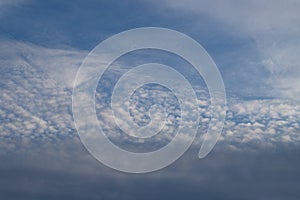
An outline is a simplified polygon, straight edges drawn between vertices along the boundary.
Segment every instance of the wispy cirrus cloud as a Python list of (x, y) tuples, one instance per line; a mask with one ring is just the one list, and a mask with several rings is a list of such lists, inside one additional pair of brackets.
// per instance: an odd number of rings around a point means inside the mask
[[(300, 30), (299, 26), (300, 18), (299, 14), (300, 2), (292, 0), (284, 1), (250, 1), (246, 2), (226, 1), (226, 2), (217, 0), (209, 1), (196, 1), (192, 0), (183, 2), (181, 1), (165, 1), (155, 2), (160, 6), (173, 10), (177, 13), (191, 13), (196, 22), (194, 23), (197, 27), (197, 20), (200, 21), (198, 25), (201, 31), (201, 19), (208, 17), (214, 20), (227, 30), (225, 32), (236, 37), (248, 37), (254, 40), (257, 49), (257, 53), (260, 58), (240, 67), (246, 70), (251, 67), (253, 71), (259, 65), (261, 76), (264, 81), (260, 83), (262, 88), (264, 83), (276, 89), (270, 95), (285, 98), (299, 99), (300, 93), (299, 86), (300, 74), (299, 65), (300, 61), (299, 59), (300, 47), (299, 38)], [(248, 54), (244, 55), (239, 54), (244, 60), (248, 60), (252, 56)], [(265, 70), (269, 73), (268, 79), (263, 75)], [(264, 93), (268, 93), (268, 88)]]

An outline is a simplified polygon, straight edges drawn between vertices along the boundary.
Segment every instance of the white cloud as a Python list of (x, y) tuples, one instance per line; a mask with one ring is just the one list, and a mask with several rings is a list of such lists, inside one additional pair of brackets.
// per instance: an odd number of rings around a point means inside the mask
[[(18, 148), (18, 142), (25, 146), (29, 145), (31, 141), (38, 140), (49, 142), (66, 138), (76, 138), (76, 134), (71, 113), (71, 83), (74, 75), (70, 74), (69, 68), (73, 71), (79, 67), (80, 58), (84, 57), (86, 52), (49, 49), (22, 43), (7, 43), (1, 51), (3, 56), (0, 62), (1, 66), (1, 95), (0, 116), (1, 120), (0, 129), (1, 144), (8, 148)], [(299, 125), (300, 108), (298, 104), (292, 101), (274, 100), (235, 100), (229, 97), (229, 109), (224, 130), (219, 142), (230, 146), (234, 149), (242, 150), (254, 144), (269, 146), (286, 143), (297, 144), (300, 140), (300, 132)], [(149, 97), (170, 106), (171, 110), (176, 108), (174, 98), (168, 98), (168, 94), (159, 89), (155, 90), (140, 89), (133, 98), (138, 101), (131, 106), (133, 117), (136, 121), (143, 121), (148, 110), (142, 109), (144, 102), (140, 100)], [(97, 94), (97, 99), (101, 100), (96, 104), (104, 130), (108, 131), (108, 135), (120, 143), (128, 142), (132, 138), (122, 136), (107, 107), (107, 93)], [(200, 133), (205, 133), (210, 119), (210, 113), (207, 108), (209, 104), (209, 97), (206, 90), (197, 86), (197, 92), (201, 98), (198, 102), (201, 119)], [(159, 135), (148, 145), (156, 147), (160, 143), (164, 144), (172, 139), (172, 134), (176, 129), (173, 122), (179, 119), (174, 115), (170, 115), (163, 130), (168, 134)], [(194, 143), (199, 146), (200, 140)], [(60, 68), (59, 72), (54, 69)]]
[[(254, 39), (258, 49), (258, 52), (261, 57), (261, 62), (271, 74), (270, 78), (265, 82), (278, 90), (276, 96), (280, 95), (285, 98), (300, 98), (300, 91), (298, 86), (300, 83), (300, 73), (299, 66), (300, 60), (299, 56), (300, 50), (300, 42), (299, 38), (300, 32), (300, 17), (299, 13), (300, 7), (300, 2), (296, 0), (292, 0), (282, 1), (278, 0), (272, 1), (266, 0), (258, 1), (239, 1), (231, 0), (227, 1), (215, 0), (208, 0), (200, 1), (190, 0), (186, 1), (174, 0), (166, 0), (164, 1), (156, 1), (157, 6), (175, 10), (179, 12), (192, 14), (196, 21), (204, 16), (214, 19), (226, 27), (228, 33), (238, 36), (245, 36)], [(199, 29), (201, 32), (201, 25)]]

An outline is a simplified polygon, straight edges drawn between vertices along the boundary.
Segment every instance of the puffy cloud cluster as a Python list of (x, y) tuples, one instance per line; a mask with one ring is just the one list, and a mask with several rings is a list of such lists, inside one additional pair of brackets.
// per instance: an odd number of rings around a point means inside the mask
[[(0, 118), (1, 123), (0, 127), (1, 145), (11, 148), (16, 148), (25, 147), (29, 144), (31, 145), (34, 141), (44, 143), (57, 141), (60, 138), (69, 138), (74, 136), (74, 129), (71, 112), (71, 90), (66, 87), (56, 80), (55, 81), (44, 67), (48, 66), (37, 64), (32, 57), (36, 58), (37, 52), (47, 54), (47, 49), (37, 48), (21, 43), (3, 43), (1, 50), (2, 58), (0, 62), (1, 76)], [(56, 62), (46, 56), (37, 58), (44, 59), (44, 64), (49, 63), (47, 61)], [(50, 57), (51, 53), (47, 55)]]
[[(0, 129), (1, 145), (8, 149), (26, 146), (36, 142), (41, 143), (53, 142), (59, 140), (68, 140), (77, 138), (72, 116), (71, 104), (72, 86), (71, 81), (75, 76), (74, 72), (79, 66), (80, 60), (86, 52), (47, 49), (22, 43), (11, 43), (10, 52), (1, 49), (4, 56), (1, 60), (1, 95), (0, 116), (1, 120)], [(299, 116), (300, 112), (300, 106), (296, 102), (277, 99), (245, 100), (228, 97), (228, 110), (223, 132), (218, 141), (235, 149), (242, 149), (253, 145), (272, 146), (283, 144), (289, 144), (296, 145), (300, 140)], [(171, 91), (155, 85), (139, 88), (132, 96), (132, 100), (129, 104), (129, 113), (131, 117), (127, 119), (141, 125), (145, 125), (150, 122), (149, 109), (152, 105), (157, 104), (166, 108), (167, 114), (166, 120), (163, 128), (156, 136), (149, 139), (137, 139), (126, 134), (116, 125), (114, 117), (110, 107), (110, 95), (112, 84), (124, 71), (116, 69), (113, 74), (104, 78), (105, 86), (96, 93), (96, 108), (99, 121), (103, 129), (112, 141), (125, 148), (141, 151), (154, 150), (167, 144), (174, 136), (180, 122), (180, 106), (178, 100)], [(200, 136), (195, 144), (199, 145), (203, 140), (202, 136), (206, 133), (212, 112), (208, 108), (210, 103), (208, 91), (204, 88), (195, 87), (198, 98), (200, 122), (199, 131)], [(57, 73), (54, 69), (59, 69)]]
[[(279, 145), (297, 145), (300, 140), (300, 126), (299, 121), (300, 106), (297, 102), (280, 99), (257, 99), (249, 100), (230, 97), (228, 99), (228, 109), (226, 119), (221, 137), (219, 139), (219, 143), (223, 144), (237, 150), (254, 149), (258, 146), (269, 147), (273, 148)], [(166, 109), (171, 113), (180, 108), (177, 100), (172, 97), (172, 93), (156, 89), (154, 86), (150, 87), (146, 88), (140, 88), (133, 96), (134, 101), (133, 106), (129, 104), (129, 111), (131, 114), (131, 118), (125, 119), (144, 123), (149, 121), (149, 107), (156, 102), (161, 102), (160, 105), (170, 104), (172, 109)], [(136, 140), (123, 133), (116, 124), (111, 109), (110, 104), (107, 100), (107, 95), (98, 93), (98, 100), (100, 103), (96, 104), (101, 125), (108, 134), (117, 141), (135, 142), (147, 145), (146, 140)], [(195, 144), (200, 145), (204, 139), (204, 135), (207, 131), (212, 112), (209, 108), (210, 103), (209, 94), (205, 88), (197, 87), (196, 92), (198, 95), (199, 112), (200, 120), (198, 134), (200, 137), (197, 138)], [(167, 119), (165, 126), (152, 143), (148, 144), (152, 146), (155, 142), (164, 145), (171, 140), (173, 135), (168, 133), (176, 132), (181, 119), (179, 113)], [(218, 108), (216, 112), (220, 112), (223, 108)], [(188, 132), (185, 136), (189, 137)], [(127, 112), (126, 109), (121, 112)]]
[(287, 143), (295, 146), (300, 140), (300, 128), (299, 119), (300, 105), (294, 102), (288, 101), (267, 99), (269, 100), (253, 100), (238, 102), (232, 102), (229, 109), (222, 139), (223, 138), (232, 145), (243, 145), (256, 144), (264, 146), (274, 146)]

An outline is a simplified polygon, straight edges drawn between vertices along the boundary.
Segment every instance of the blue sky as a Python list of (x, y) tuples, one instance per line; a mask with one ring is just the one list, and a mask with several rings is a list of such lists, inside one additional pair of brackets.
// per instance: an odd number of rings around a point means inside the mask
[[(155, 26), (169, 28), (185, 33), (198, 41), (210, 54), (214, 59), (223, 74), (229, 89), (239, 90), (240, 93), (249, 92), (254, 93), (252, 88), (262, 83), (266, 87), (264, 80), (250, 78), (252, 76), (265, 78), (269, 72), (262, 66), (260, 57), (254, 39), (248, 35), (242, 34), (237, 34), (222, 22), (205, 13), (201, 14), (189, 12), (189, 10), (174, 8), (168, 5), (168, 2), (155, 2), (131, 1), (114, 3), (113, 1), (69, 2), (61, 3), (53, 1), (39, 2), (21, 2), (16, 5), (12, 3), (7, 5), (7, 14), (1, 18), (1, 28), (6, 36), (50, 48), (73, 48), (83, 50), (91, 50), (97, 44), (104, 39), (116, 33), (132, 28), (148, 26)], [(243, 89), (236, 88), (237, 83), (242, 81), (251, 86)], [(259, 96), (269, 96), (272, 94), (263, 94), (267, 91), (260, 91)], [(232, 72), (239, 73), (239, 77)], [(241, 79), (241, 74), (245, 74)], [(257, 88), (254, 92), (258, 93)]]
[[(180, 0), (144, 1), (127, 0), (123, 1), (69, 1), (1, 0), (0, 5), (0, 72), (0, 164), (0, 195), (8, 199), (139, 199), (144, 198), (169, 199), (292, 199), (299, 199), (299, 176), (300, 106), (299, 102), (300, 92), (299, 86), (300, 82), (299, 58), (300, 48), (300, 2), (291, 0), (285, 1), (270, 0), (241, 2), (230, 0), (225, 2), (217, 0), (209, 1)], [(111, 120), (108, 101), (113, 85), (123, 73), (134, 65), (155, 61), (171, 65), (177, 69), (189, 69), (184, 71), (195, 85), (200, 104), (201, 126), (196, 140), (189, 151), (171, 166), (160, 171), (143, 175), (129, 175), (112, 170), (97, 162), (83, 147), (76, 132), (72, 115), (72, 87), (77, 70), (85, 57), (98, 43), (115, 34), (133, 28), (154, 26), (174, 29), (191, 37), (201, 44), (215, 61), (222, 75), (227, 94), (228, 110), (223, 132), (215, 149), (206, 159), (198, 160), (197, 153), (210, 118), (210, 113), (207, 109), (210, 103), (207, 90), (201, 77), (195, 78), (195, 73), (188, 64), (172, 55), (162, 51), (133, 52), (121, 58), (111, 66), (100, 83), (106, 86), (98, 89), (96, 106), (98, 118), (112, 141), (126, 149), (141, 151), (160, 147), (169, 141), (175, 126), (165, 126), (166, 135), (160, 135), (152, 140), (138, 141), (123, 134)], [(155, 86), (142, 88), (134, 98), (147, 97), (138, 102), (132, 112), (138, 113), (143, 105), (150, 105), (154, 97), (168, 106), (178, 104), (172, 95), (166, 99), (164, 89)], [(138, 114), (133, 118), (142, 123), (149, 119), (144, 112), (142, 116)], [(171, 115), (169, 123), (174, 120)]]
[[(266, 97), (277, 95), (280, 91), (272, 91), (274, 85), (266, 81), (273, 81), (273, 77), (269, 77), (271, 73), (278, 73), (281, 79), (285, 79), (281, 74), (287, 71), (288, 75), (293, 74), (295, 69), (291, 72), (287, 70), (272, 70), (277, 64), (272, 55), (263, 55), (268, 53), (259, 46), (263, 42), (267, 42), (267, 47), (263, 46), (267, 51), (279, 42), (276, 37), (286, 28), (279, 27), (273, 22), (276, 12), (265, 15), (262, 10), (256, 18), (263, 18), (261, 24), (256, 20), (250, 21), (251, 13), (244, 14), (241, 10), (247, 10), (245, 5), (232, 11), (228, 8), (218, 10), (216, 16), (213, 9), (219, 9), (222, 3), (216, 2), (213, 6), (208, 4), (208, 9), (202, 9), (206, 3), (198, 3), (193, 9), (193, 3), (182, 5), (177, 2), (171, 3), (167, 1), (157, 2), (130, 1), (114, 3), (113, 1), (67, 2), (62, 3), (53, 1), (45, 2), (37, 1), (27, 2), (19, 1), (5, 4), (1, 8), (6, 11), (1, 18), (1, 30), (6, 37), (28, 42), (48, 48), (73, 48), (81, 50), (90, 50), (102, 40), (116, 33), (132, 28), (148, 26), (156, 26), (174, 29), (182, 32), (197, 40), (208, 51), (215, 61), (224, 77), (228, 91), (234, 90), (242, 95), (254, 95)], [(274, 27), (263, 28), (269, 25), (267, 20), (272, 20)], [(285, 87), (284, 83), (279, 81), (278, 88)], [(285, 16), (287, 23), (294, 17)], [(293, 39), (286, 33), (287, 42)], [(243, 88), (236, 87), (242, 81)], [(288, 23), (288, 28), (296, 25)], [(253, 30), (249, 30), (248, 26), (253, 26)], [(254, 4), (253, 9), (260, 6)], [(291, 52), (295, 50), (284, 48)], [(279, 4), (271, 7), (279, 7)], [(294, 86), (287, 85), (291, 87), (295, 90)], [(295, 40), (298, 29), (295, 33)], [(263, 2), (258, 4), (267, 4)]]

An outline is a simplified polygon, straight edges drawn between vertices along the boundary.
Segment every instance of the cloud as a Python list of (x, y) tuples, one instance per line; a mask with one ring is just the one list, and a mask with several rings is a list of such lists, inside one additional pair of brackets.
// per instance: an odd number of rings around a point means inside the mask
[[(292, 0), (284, 1), (250, 1), (246, 2), (226, 1), (226, 2), (217, 0), (211, 1), (196, 1), (192, 0), (186, 1), (170, 1), (166, 0), (161, 3), (161, 1), (157, 2), (157, 6), (175, 10), (178, 13), (192, 13), (196, 26), (198, 18), (200, 22), (199, 27), (201, 31), (201, 19), (207, 17), (216, 20), (225, 30), (225, 32), (237, 37), (249, 37), (254, 40), (257, 48), (257, 52), (260, 56), (259, 65), (263, 65), (270, 74), (269, 79), (263, 84), (268, 84), (276, 89), (273, 93), (273, 96), (279, 96), (286, 98), (299, 99), (299, 66), (300, 61), (298, 55), (300, 52), (299, 36), (300, 32), (299, 24), (300, 18), (299, 14), (300, 2)], [(253, 60), (249, 67), (254, 68), (257, 61)], [(243, 55), (243, 59), (247, 60), (249, 55)], [(247, 65), (242, 67), (246, 69)], [(263, 70), (260, 70), (262, 76)], [(266, 89), (265, 93), (269, 93)]]
[[(11, 41), (3, 43), (1, 65), (1, 86), (2, 90), (0, 116), (3, 122), (0, 127), (1, 131), (2, 143), (8, 149), (17, 148), (18, 143), (29, 147), (33, 141), (54, 141), (66, 138), (73, 138), (77, 136), (73, 122), (71, 106), (72, 83), (82, 58), (87, 54), (83, 51), (51, 49), (24, 43)], [(223, 133), (220, 139), (219, 144), (229, 145), (237, 150), (255, 149), (256, 145), (275, 147), (282, 144), (296, 144), (300, 141), (299, 132), (299, 117), (300, 109), (296, 102), (279, 99), (251, 100), (236, 99), (229, 95), (229, 109)], [(130, 113), (132, 117), (127, 120), (145, 124), (149, 122), (148, 109), (155, 102), (167, 107), (169, 114), (162, 133), (148, 141), (135, 139), (124, 134), (114, 122), (113, 116), (110, 110), (110, 96), (114, 84), (118, 79), (128, 68), (121, 62), (117, 62), (107, 72), (99, 84), (104, 87), (98, 91), (96, 98), (98, 103), (96, 105), (98, 117), (103, 128), (114, 141), (126, 148), (136, 148), (142, 151), (149, 149), (158, 148), (166, 144), (171, 140), (180, 120), (178, 113), (178, 102), (169, 92), (156, 86), (147, 86), (136, 91), (131, 102)], [(210, 103), (208, 91), (200, 85), (195, 87), (198, 96), (200, 121), (199, 136), (195, 143), (198, 147), (203, 140), (202, 135), (206, 132), (211, 114), (207, 107)], [(139, 79), (143, 77), (135, 77)]]
[[(66, 51), (56, 51), (56, 55), (50, 53), (54, 51), (45, 48), (37, 47), (33, 45), (12, 41), (2, 42), (1, 51), (1, 56), (3, 56), (0, 61), (1, 69), (1, 103), (0, 107), (1, 127), (0, 125), (2, 142), (0, 143), (6, 147), (16, 150), (21, 147), (29, 148), (33, 143), (38, 142), (44, 143), (53, 142), (60, 138), (71, 138), (75, 136), (71, 111), (71, 91), (68, 87), (68, 82), (70, 74), (68, 68), (77, 67), (72, 65), (71, 60), (75, 59), (72, 54), (66, 55)], [(62, 67), (57, 72), (50, 68), (53, 62)], [(42, 66), (39, 59), (43, 59)], [(70, 63), (65, 61), (66, 56)], [(64, 77), (60, 76), (64, 73)], [(57, 53), (60, 55), (56, 57)]]
[(58, 148), (52, 145), (45, 148), (36, 149), (22, 154), (9, 154), (0, 158), (3, 163), (0, 167), (0, 190), (1, 196), (7, 199), (76, 199), (114, 199), (118, 198), (131, 200), (136, 199), (153, 199), (153, 195), (157, 199), (180, 199), (184, 198), (193, 199), (205, 198), (214, 200), (223, 199), (235, 200), (240, 199), (284, 199), (295, 200), (299, 198), (299, 156), (297, 150), (283, 149), (279, 152), (262, 149), (259, 153), (247, 152), (235, 152), (224, 148), (216, 150), (205, 159), (199, 160), (197, 156), (197, 149), (192, 149), (171, 166), (154, 173), (135, 175), (117, 172), (104, 166), (96, 161), (82, 148), (76, 144), (68, 144), (64, 143)]
[[(106, 167), (96, 161), (84, 148), (77, 135), (72, 117), (71, 99), (73, 82), (76, 72), (87, 52), (76, 49), (57, 49), (43, 47), (29, 43), (12, 40), (1, 39), (0, 54), (0, 170), (0, 195), (6, 199), (145, 199), (236, 199), (299, 199), (299, 175), (300, 107), (296, 101), (279, 98), (262, 99), (252, 95), (251, 99), (228, 96), (228, 113), (223, 133), (213, 151), (205, 159), (199, 160), (197, 154), (207, 128), (211, 114), (208, 108), (210, 101), (206, 88), (199, 85), (194, 86), (199, 98), (199, 113), (201, 120), (198, 137), (189, 151), (171, 166), (155, 173), (135, 176), (117, 172)], [(265, 2), (259, 3), (245, 2), (247, 3), (213, 1), (187, 2), (173, 1), (164, 6), (187, 11), (194, 17), (204, 13), (226, 25), (230, 33), (236, 36), (241, 34), (253, 37), (262, 57), (256, 65), (263, 64), (270, 73), (269, 84), (274, 85), (278, 93), (284, 97), (297, 96), (298, 87), (291, 84), (291, 79), (298, 83), (298, 45), (297, 40), (298, 26), (293, 27), (299, 16), (297, 3), (275, 1), (270, 5)], [(131, 119), (142, 124), (149, 123), (148, 106), (155, 101), (167, 107), (172, 113), (168, 117), (164, 132), (151, 141), (136, 140), (123, 134), (116, 125), (109, 109), (109, 97), (113, 84), (129, 67), (118, 61), (103, 79), (103, 90), (98, 89), (96, 106), (100, 123), (114, 142), (125, 148), (142, 151), (156, 149), (170, 141), (179, 119), (177, 101), (170, 93), (157, 86), (147, 86), (135, 92), (130, 107)], [(249, 76), (248, 71), (240, 74), (243, 69), (232, 73), (250, 79), (262, 78), (259, 76)], [(54, 37), (62, 33), (53, 34), (57, 27), (52, 29), (44, 34)], [(32, 19), (28, 17), (24, 26), (26, 30), (31, 30), (26, 23), (32, 23)], [(7, 19), (9, 23), (16, 21), (21, 25), (20, 18)], [(42, 19), (39, 23), (38, 28), (47, 23)], [(56, 18), (51, 18), (51, 22), (56, 24)], [(98, 23), (96, 19), (88, 27)], [(100, 13), (97, 6), (91, 6)], [(183, 66), (181, 62), (173, 67)], [(103, 24), (108, 24), (105, 16)], [(90, 31), (97, 36), (99, 32)], [(135, 19), (136, 12), (131, 12)], [(79, 25), (78, 29), (86, 30)], [(259, 90), (255, 86), (251, 90)], [(199, 79), (191, 80), (198, 83)], [(32, 17), (38, 19), (38, 14)], [(73, 34), (74, 40), (79, 40)], [(243, 56), (249, 56), (243, 51)], [(239, 87), (246, 86), (240, 83)]]

